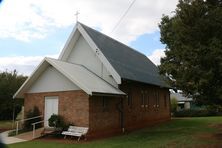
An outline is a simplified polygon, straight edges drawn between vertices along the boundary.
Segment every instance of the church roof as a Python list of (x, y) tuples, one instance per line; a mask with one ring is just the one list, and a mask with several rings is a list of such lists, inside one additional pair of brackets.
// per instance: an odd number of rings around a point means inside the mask
[(158, 69), (145, 55), (114, 39), (91, 28), (81, 23), (79, 23), (84, 29), (97, 46), (101, 51), (110, 63), (120, 76), (123, 79), (135, 81), (150, 84), (159, 86), (164, 87), (169, 87), (164, 81), (162, 76), (160, 76)]
[[(88, 94), (91, 95), (125, 95), (125, 93), (120, 90), (115, 86), (113, 86), (83, 65), (76, 64), (70, 63), (65, 60), (72, 50), (74, 45), (80, 34), (82, 34), (92, 48), (98, 55), (98, 57), (109, 70), (109, 71), (118, 84), (121, 84), (121, 80), (130, 80), (143, 83), (169, 88), (169, 87), (164, 81), (162, 77), (159, 73), (158, 68), (143, 54), (121, 43), (116, 40), (111, 38), (106, 35), (99, 32), (83, 24), (78, 23), (76, 28), (72, 33), (65, 46), (58, 60), (49, 58), (45, 58), (36, 69), (33, 73), (20, 88), (13, 97), (16, 98), (24, 97), (24, 93), (28, 91), (30, 87), (44, 71), (47, 66), (51, 65), (55, 68), (72, 82), (78, 86)], [(101, 50), (102, 54), (98, 54)]]

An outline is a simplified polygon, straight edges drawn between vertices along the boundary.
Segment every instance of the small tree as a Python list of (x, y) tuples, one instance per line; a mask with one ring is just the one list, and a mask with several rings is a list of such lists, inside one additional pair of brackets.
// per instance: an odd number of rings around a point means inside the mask
[(23, 103), (23, 99), (13, 99), (13, 96), (14, 94), (24, 82), (27, 78), (26, 76), (20, 75), (18, 74), (16, 70), (10, 72), (6, 70), (5, 72), (0, 71), (0, 110), (0, 120), (9, 120), (13, 118), (13, 113), (15, 118), (20, 111)]
[(174, 97), (172, 97), (171, 100), (171, 112), (173, 112), (173, 113), (177, 111), (177, 105), (178, 107), (177, 103), (177, 99)]

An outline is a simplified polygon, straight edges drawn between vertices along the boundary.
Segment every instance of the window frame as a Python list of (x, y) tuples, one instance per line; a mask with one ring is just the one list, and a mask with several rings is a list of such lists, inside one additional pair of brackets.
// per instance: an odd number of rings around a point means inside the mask
[(165, 92), (164, 97), (164, 107), (167, 108), (167, 94)]
[(104, 96), (102, 96), (102, 107), (103, 111), (107, 111), (108, 109), (108, 98), (107, 98)]
[(149, 91), (147, 89), (145, 92), (146, 96), (145, 97), (145, 107), (148, 108), (150, 107), (150, 100)]
[(160, 97), (159, 92), (160, 91), (156, 90), (154, 92), (155, 103), (154, 107), (158, 109), (159, 107), (160, 109)]
[(141, 90), (141, 103), (140, 103), (142, 108), (144, 108), (145, 104), (145, 102), (144, 98), (145, 98), (144, 92), (145, 91)]
[(132, 95), (131, 91), (128, 91), (127, 96), (127, 105), (130, 107), (132, 107)]

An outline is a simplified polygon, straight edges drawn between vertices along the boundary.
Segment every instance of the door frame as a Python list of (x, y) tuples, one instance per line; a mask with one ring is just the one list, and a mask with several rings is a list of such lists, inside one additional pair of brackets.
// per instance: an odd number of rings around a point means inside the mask
[[(44, 99), (44, 127), (49, 127), (47, 119), (48, 120), (51, 116), (53, 114), (57, 114), (58, 116), (59, 98), (58, 96), (45, 96)], [(50, 106), (51, 108), (48, 107), (47, 109), (47, 106)], [(46, 104), (48, 103), (53, 103), (51, 104)], [(48, 115), (49, 114), (51, 115)]]

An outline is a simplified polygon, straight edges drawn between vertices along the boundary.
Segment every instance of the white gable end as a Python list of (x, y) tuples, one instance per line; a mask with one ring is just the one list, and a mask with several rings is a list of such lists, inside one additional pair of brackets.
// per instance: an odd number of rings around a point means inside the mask
[(106, 81), (112, 85), (116, 87), (118, 87), (118, 85), (115, 81), (111, 76), (111, 75), (108, 71), (104, 65), (100, 60), (97, 55), (91, 48), (82, 35), (80, 35), (75, 45), (71, 51), (66, 61), (67, 62), (78, 64), (80, 64), (84, 66)]
[(39, 77), (35, 82), (35, 84), (34, 82), (30, 88), (29, 87), (28, 93), (32, 93), (47, 92), (63, 91), (74, 90), (79, 90), (81, 89), (72, 82), (64, 76), (58, 71), (53, 67), (49, 66)]

